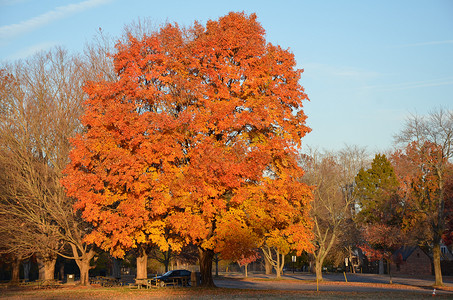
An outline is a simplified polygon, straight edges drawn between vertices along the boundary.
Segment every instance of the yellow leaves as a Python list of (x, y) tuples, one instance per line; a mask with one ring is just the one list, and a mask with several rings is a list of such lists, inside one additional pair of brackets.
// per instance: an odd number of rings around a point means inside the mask
[(145, 244), (150, 242), (154, 244), (162, 251), (167, 251), (171, 248), (172, 250), (178, 252), (181, 248), (181, 241), (177, 242), (172, 236), (166, 233), (170, 227), (164, 220), (153, 220), (146, 225), (144, 231), (147, 235), (147, 239), (141, 243)]
[(285, 255), (289, 253), (291, 249), (291, 245), (288, 242), (285, 235), (281, 233), (278, 229), (266, 234), (266, 242), (265, 242), (268, 247), (278, 249), (281, 254)]
[(241, 209), (232, 208), (227, 212), (224, 213), (218, 220), (215, 237), (216, 241), (216, 251), (221, 252), (224, 259), (231, 259), (236, 260), (249, 253), (250, 250), (259, 247), (261, 241), (258, 234), (248, 225), (246, 213)]
[(200, 243), (201, 248), (208, 250), (206, 249), (212, 249), (210, 250), (214, 249), (215, 245), (215, 242), (213, 237), (210, 238), (202, 240), (201, 245)]
[(146, 244), (148, 241), (146, 235), (142, 232), (138, 232), (135, 237), (135, 242), (138, 244)]

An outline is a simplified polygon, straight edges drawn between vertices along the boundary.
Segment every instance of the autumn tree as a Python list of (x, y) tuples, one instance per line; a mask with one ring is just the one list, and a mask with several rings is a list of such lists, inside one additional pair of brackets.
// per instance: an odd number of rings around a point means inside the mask
[(303, 181), (312, 186), (314, 190), (314, 198), (312, 204), (312, 216), (314, 223), (314, 230), (313, 228), (315, 249), (314, 253), (316, 278), (322, 281), (322, 267), (326, 258), (331, 252), (334, 246), (340, 242), (340, 237), (345, 226), (348, 220), (352, 220), (355, 204), (354, 177), (358, 170), (366, 164), (366, 154), (364, 150), (356, 147), (347, 147), (337, 153), (321, 153), (313, 149), (308, 155), (301, 156), (301, 163), (306, 171)]
[(446, 173), (451, 159), (453, 156), (453, 111), (440, 108), (425, 116), (413, 115), (406, 122), (402, 131), (395, 137), (395, 141), (399, 143), (404, 149), (402, 155), (406, 157), (409, 162), (408, 166), (412, 166), (413, 173), (412, 174), (414, 179), (411, 183), (411, 192), (415, 192), (418, 196), (413, 198), (414, 207), (425, 220), (426, 228), (430, 228), (430, 244), (432, 245), (435, 279), (435, 285), (443, 285), (440, 261), (440, 244), (442, 239), (442, 235), (446, 229), (445, 190)]
[(228, 217), (219, 222), (217, 234), (219, 239), (218, 250), (223, 253), (228, 252), (230, 247), (223, 247), (225, 241), (230, 241), (232, 237), (238, 241), (236, 249), (241, 249), (244, 257), (250, 256), (247, 252), (255, 248), (261, 248), (264, 257), (276, 271), (276, 277), (280, 279), (285, 261), (285, 255), (294, 250), (299, 255), (304, 251), (311, 252), (313, 248), (310, 242), (312, 235), (310, 231), (311, 226), (309, 211), (304, 199), (311, 198), (310, 191), (297, 181), (269, 179), (262, 185), (250, 188), (246, 200), (239, 206), (241, 213), (230, 210), (229, 214), (241, 219), (243, 223), (230, 222)]
[(249, 264), (254, 262), (260, 257), (258, 253), (256, 251), (251, 253), (247, 256), (243, 256), (237, 261), (239, 265), (240, 266), (244, 266), (245, 276), (247, 279), (248, 275), (248, 266)]
[(278, 229), (292, 247), (302, 250), (309, 248), (310, 224), (308, 217), (310, 190), (299, 180), (303, 173), (297, 163), (295, 154), (301, 139), (309, 130), (305, 124), (302, 101), (307, 98), (299, 82), (301, 71), (295, 69), (294, 56), (288, 51), (266, 42), (263, 29), (253, 14), (248, 16), (243, 13), (231, 13), (215, 21), (208, 21), (205, 28), (198, 23), (184, 30), (176, 24), (169, 24), (152, 33), (136, 36), (131, 33), (117, 44), (117, 52), (113, 57), (118, 79), (113, 82), (99, 80), (88, 83), (85, 89), (89, 96), (82, 121), (86, 130), (72, 141), (71, 161), (66, 170), (67, 176), (64, 183), (69, 194), (78, 199), (77, 208), (82, 211), (82, 216), (94, 226), (94, 231), (86, 238), (117, 256), (123, 255), (125, 250), (143, 245), (157, 245), (163, 251), (179, 251), (184, 244), (192, 244), (198, 247), (203, 286), (213, 286), (212, 273), (212, 260), (223, 240), (231, 241), (236, 229), (223, 220), (239, 218), (235, 224), (244, 224), (243, 234), (250, 234), (259, 243), (260, 237), (276, 235), (256, 219), (250, 220), (246, 211), (253, 211), (259, 205), (264, 206), (262, 213), (281, 212), (282, 226)]

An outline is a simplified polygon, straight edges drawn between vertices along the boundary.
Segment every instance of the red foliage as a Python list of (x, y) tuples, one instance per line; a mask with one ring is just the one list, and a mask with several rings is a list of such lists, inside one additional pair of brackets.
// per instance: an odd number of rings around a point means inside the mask
[(249, 264), (255, 261), (260, 258), (260, 255), (255, 251), (251, 251), (247, 256), (243, 256), (237, 261), (240, 266), (248, 265)]
[(385, 257), (384, 253), (380, 250), (375, 249), (368, 245), (364, 244), (359, 246), (363, 253), (371, 262), (379, 260), (384, 258)]

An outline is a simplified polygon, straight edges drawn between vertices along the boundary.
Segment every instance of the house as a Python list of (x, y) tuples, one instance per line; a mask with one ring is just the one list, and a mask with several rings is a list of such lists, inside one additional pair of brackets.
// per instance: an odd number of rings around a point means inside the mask
[(441, 242), (440, 248), (441, 252), (441, 266), (442, 274), (448, 276), (452, 276), (453, 274), (453, 257), (452, 253), (448, 248), (445, 243)]
[(393, 274), (410, 275), (432, 275), (432, 265), (431, 258), (418, 246), (403, 246), (393, 253), (392, 258), (392, 264), (391, 271)]
[(448, 248), (445, 244), (446, 243), (441, 242), (440, 248), (441, 252), (441, 261), (453, 261), (453, 256), (451, 252), (450, 252)]

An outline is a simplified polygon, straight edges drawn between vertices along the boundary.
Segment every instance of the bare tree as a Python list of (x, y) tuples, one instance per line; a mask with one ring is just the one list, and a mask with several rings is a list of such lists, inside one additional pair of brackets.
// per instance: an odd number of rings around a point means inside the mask
[(84, 71), (83, 73), (85, 81), (97, 80), (101, 78), (107, 81), (114, 81), (117, 77), (113, 64), (112, 56), (115, 52), (113, 37), (107, 34), (99, 27), (99, 30), (91, 42), (86, 44), (83, 55), (84, 65)]
[[(437, 191), (434, 195), (430, 195), (429, 200), (434, 205), (430, 205), (433, 209), (419, 211), (427, 216), (432, 236), (432, 242), (431, 240), (433, 255), (435, 279), (435, 285), (443, 285), (440, 261), (441, 252), (440, 245), (442, 239), (442, 235), (446, 228), (445, 201), (445, 184), (447, 167), (453, 155), (453, 110), (440, 108), (431, 112), (427, 116), (415, 115), (411, 115), (407, 120), (401, 132), (395, 136), (395, 142), (399, 145), (405, 147), (410, 144), (415, 148), (420, 158), (420, 167), (424, 168), (428, 167), (433, 170), (434, 176), (436, 177)], [(436, 147), (436, 151), (432, 151), (432, 147)], [(431, 184), (435, 183), (432, 180)]]
[[(17, 253), (20, 258), (31, 255), (35, 252), (39, 253), (39, 260), (45, 268), (40, 273), (50, 276), (51, 270), (56, 258), (54, 251), (58, 251), (59, 243), (54, 226), (47, 221), (45, 212), (39, 202), (42, 196), (46, 196), (45, 191), (47, 187), (51, 189), (46, 166), (42, 160), (42, 156), (36, 144), (40, 139), (32, 134), (33, 127), (40, 125), (32, 122), (30, 117), (31, 105), (25, 100), (25, 93), (21, 86), (21, 82), (15, 77), (3, 70), (2, 75), (1, 104), (2, 112), (0, 122), (0, 164), (3, 171), (0, 197), (0, 213), (2, 221), (2, 230), (6, 239), (2, 240), (4, 252)], [(42, 279), (51, 279), (46, 276)], [(38, 115), (35, 120), (40, 120)], [(40, 198), (35, 198), (38, 193)]]
[(22, 233), (25, 222), (9, 216), (0, 216), (0, 235), (3, 239), (0, 239), (0, 256), (4, 262), (10, 263), (12, 272), (11, 281), (14, 284), (19, 283), (20, 262), (29, 259), (40, 246), (33, 243), (24, 243), (24, 240), (31, 241), (29, 238), (24, 239)]
[[(69, 55), (64, 49), (58, 48), (52, 51), (39, 53), (27, 60), (18, 62), (3, 71), (2, 96), (0, 100), (3, 113), (0, 120), (0, 138), (1, 142), (0, 163), (9, 172), (2, 179), (0, 198), (0, 215), (24, 224), (19, 232), (11, 234), (23, 249), (28, 249), (29, 245), (33, 245), (30, 251), (36, 252), (38, 260), (43, 266), (43, 279), (53, 279), (56, 258), (57, 254), (76, 260), (81, 272), (81, 284), (87, 284), (90, 261), (95, 253), (91, 246), (86, 244), (83, 238), (89, 229), (73, 209), (73, 200), (67, 197), (60, 183), (64, 169), (68, 162), (69, 138), (81, 128), (79, 118), (81, 111), (81, 103), (84, 99), (82, 88), (86, 67), (80, 59)], [(69, 245), (72, 250), (72, 256), (65, 251), (64, 245)]]
[(338, 153), (323, 153), (313, 150), (307, 155), (302, 156), (301, 162), (306, 173), (303, 180), (314, 187), (314, 199), (312, 205), (312, 216), (314, 221), (315, 249), (313, 254), (315, 261), (315, 270), (317, 279), (322, 281), (322, 267), (325, 260), (338, 241), (343, 228), (349, 219), (351, 220), (355, 201), (353, 185), (354, 178), (360, 168), (364, 166), (366, 162), (366, 150), (355, 147), (347, 147)]
[(123, 29), (123, 33), (122, 37), (125, 38), (129, 35), (131, 35), (139, 39), (143, 38), (145, 36), (150, 36), (155, 32), (159, 30), (159, 26), (156, 26), (152, 19), (148, 18), (138, 18), (135, 22), (135, 20), (130, 23), (131, 24), (126, 24)]

